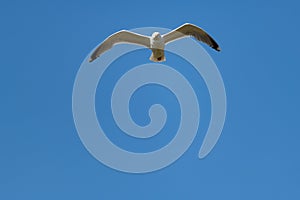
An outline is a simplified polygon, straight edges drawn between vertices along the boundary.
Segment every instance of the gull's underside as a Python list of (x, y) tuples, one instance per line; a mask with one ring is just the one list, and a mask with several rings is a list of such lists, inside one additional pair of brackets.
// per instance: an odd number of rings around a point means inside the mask
[(151, 37), (149, 36), (138, 34), (130, 31), (124, 30), (115, 33), (110, 36), (104, 40), (104, 42), (99, 45), (95, 50), (90, 57), (89, 62), (92, 62), (102, 54), (110, 49), (115, 45), (121, 43), (129, 43), (143, 46), (152, 50), (152, 54), (150, 60), (156, 62), (160, 62), (165, 61), (164, 46), (171, 42), (179, 39), (184, 37), (191, 36), (197, 40), (202, 42), (206, 44), (217, 51), (220, 51), (220, 47), (212, 37), (201, 28), (192, 24), (187, 23), (173, 30), (166, 34), (161, 35), (157, 32), (153, 33)]

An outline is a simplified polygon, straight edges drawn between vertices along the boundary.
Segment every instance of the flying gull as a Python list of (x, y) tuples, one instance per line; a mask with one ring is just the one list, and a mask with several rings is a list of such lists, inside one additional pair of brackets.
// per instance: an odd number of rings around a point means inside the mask
[(187, 23), (163, 35), (158, 32), (154, 32), (151, 37), (144, 35), (139, 34), (125, 30), (122, 30), (113, 34), (107, 38), (104, 42), (100, 44), (92, 54), (89, 60), (89, 63), (93, 61), (100, 56), (100, 55), (113, 47), (113, 45), (123, 43), (128, 43), (140, 45), (149, 48), (152, 52), (152, 53), (149, 59), (154, 62), (161, 62), (166, 61), (164, 51), (165, 45), (171, 42), (187, 36), (192, 36), (197, 40), (205, 43), (217, 51), (221, 50), (219, 46), (211, 36), (198, 26), (188, 23)]

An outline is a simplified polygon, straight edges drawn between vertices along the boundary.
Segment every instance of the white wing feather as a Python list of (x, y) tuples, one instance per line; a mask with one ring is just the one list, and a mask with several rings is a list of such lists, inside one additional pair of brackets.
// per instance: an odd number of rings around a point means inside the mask
[(112, 45), (123, 43), (128, 43), (135, 44), (147, 47), (148, 49), (150, 46), (150, 37), (139, 34), (124, 30), (117, 32), (108, 37), (106, 40), (97, 47), (90, 57), (89, 62), (91, 62), (93, 61), (101, 55), (101, 54), (110, 49), (114, 46)]
[(219, 46), (211, 36), (199, 27), (192, 24), (187, 23), (183, 25), (174, 30), (170, 31), (169, 33), (162, 35), (166, 45), (168, 43), (184, 37), (191, 36), (200, 41), (205, 43), (214, 49), (218, 51), (220, 51), (221, 50)]

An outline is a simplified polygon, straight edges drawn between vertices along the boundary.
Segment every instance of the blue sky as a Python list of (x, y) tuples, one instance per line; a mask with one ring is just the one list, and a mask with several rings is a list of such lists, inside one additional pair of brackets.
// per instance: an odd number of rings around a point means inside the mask
[[(295, 1), (214, 1), (176, 2), (106, 1), (35, 1), (2, 1), (0, 6), (1, 38), (0, 56), (1, 60), (0, 87), (1, 91), (0, 140), (1, 159), (0, 172), (0, 199), (186, 199), (300, 199), (300, 175), (299, 142), (300, 138), (299, 123), (299, 55), (299, 3)], [(209, 117), (209, 103), (203, 82), (199, 82), (199, 96), (204, 96), (204, 120), (196, 139), (187, 152), (177, 162), (162, 170), (147, 174), (129, 174), (116, 171), (105, 166), (91, 156), (80, 141), (72, 118), (72, 90), (76, 74), (82, 61), (95, 46), (109, 35), (118, 30), (149, 26), (174, 28), (186, 22), (194, 23), (208, 31), (218, 42), (223, 50), (219, 54), (205, 47), (216, 63), (222, 75), (226, 89), (228, 106), (226, 122), (220, 139), (210, 155), (202, 160), (198, 160), (197, 155)], [(141, 62), (144, 60), (143, 56), (149, 57), (149, 51), (136, 52)], [(118, 141), (132, 150), (131, 143)], [(140, 123), (145, 123), (147, 119), (136, 117)], [(143, 97), (137, 94), (136, 101), (143, 101)], [(170, 94), (165, 94), (165, 98), (174, 98)], [(189, 73), (188, 66), (182, 73)], [(170, 130), (177, 127), (169, 125)]]

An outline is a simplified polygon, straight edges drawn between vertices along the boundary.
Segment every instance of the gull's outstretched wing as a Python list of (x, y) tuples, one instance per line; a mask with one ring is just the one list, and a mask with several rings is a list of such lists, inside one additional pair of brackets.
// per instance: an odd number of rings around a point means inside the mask
[(150, 37), (139, 34), (124, 30), (121, 31), (117, 32), (108, 37), (104, 42), (100, 44), (92, 54), (89, 60), (89, 62), (92, 62), (93, 61), (103, 53), (113, 47), (113, 45), (121, 43), (128, 43), (140, 45), (150, 48)]
[(189, 36), (193, 36), (196, 39), (205, 43), (217, 51), (219, 51), (221, 50), (219, 46), (212, 37), (205, 32), (205, 31), (198, 27), (192, 24), (187, 23), (183, 25), (174, 30), (173, 30), (168, 33), (163, 35), (163, 38), (166, 44), (175, 40), (185, 37)]

